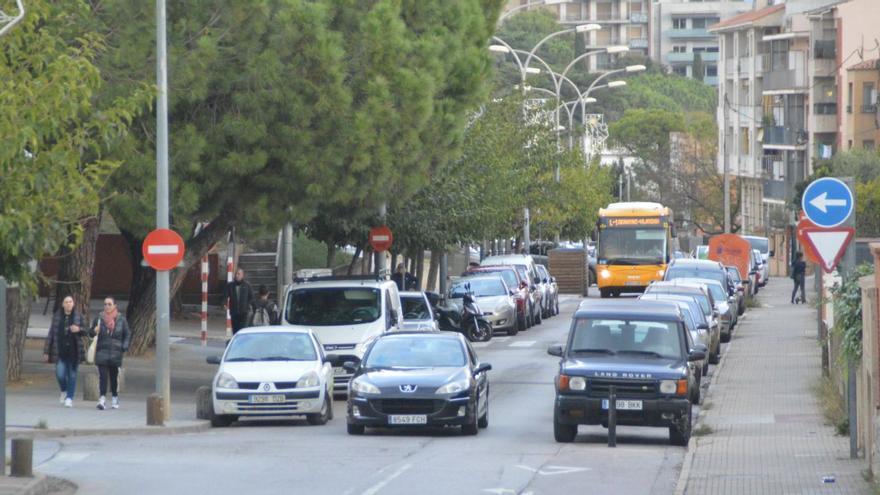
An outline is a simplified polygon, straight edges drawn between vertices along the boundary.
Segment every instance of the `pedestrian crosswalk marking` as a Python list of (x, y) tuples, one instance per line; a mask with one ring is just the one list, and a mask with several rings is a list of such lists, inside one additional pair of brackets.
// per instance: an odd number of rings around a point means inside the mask
[(510, 343), (510, 347), (529, 347), (535, 344), (537, 342), (535, 341), (518, 341), (511, 344)]

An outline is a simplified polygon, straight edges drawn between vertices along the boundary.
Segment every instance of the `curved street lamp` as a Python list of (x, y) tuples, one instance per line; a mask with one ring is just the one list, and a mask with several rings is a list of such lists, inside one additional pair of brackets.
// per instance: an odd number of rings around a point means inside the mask
[(521, 10), (527, 9), (531, 7), (553, 5), (564, 3), (568, 0), (539, 0), (534, 2), (530, 2), (522, 5), (516, 6), (510, 9), (504, 13), (499, 17), (498, 24), (499, 25), (505, 20), (513, 14)]
[(18, 14), (14, 16), (11, 16), (0, 10), (0, 36), (4, 35), (23, 19), (25, 15), (25, 9), (22, 0), (16, 0), (16, 5), (18, 10)]
[(540, 47), (547, 41), (557, 36), (565, 34), (576, 33), (581, 33), (593, 31), (602, 29), (599, 24), (589, 23), (591, 24), (584, 24), (578, 25), (573, 28), (563, 30), (552, 33), (546, 36), (542, 39), (533, 47), (523, 66), (528, 67), (531, 60), (535, 55), (534, 55)]

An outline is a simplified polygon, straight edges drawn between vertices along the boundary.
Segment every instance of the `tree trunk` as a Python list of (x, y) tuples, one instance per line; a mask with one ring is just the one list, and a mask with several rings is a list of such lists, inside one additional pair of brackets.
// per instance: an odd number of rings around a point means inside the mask
[(332, 269), (334, 268), (334, 266), (336, 255), (336, 246), (331, 242), (326, 242), (327, 253), (326, 258), (326, 267)]
[(7, 288), (6, 298), (7, 344), (7, 365), (6, 374), (8, 383), (20, 380), (22, 375), (24, 347), (30, 312), (30, 293), (22, 285), (12, 285)]
[(362, 246), (357, 244), (356, 250), (350, 263), (348, 268), (347, 275), (352, 275), (358, 259), (362, 252)]
[[(141, 355), (154, 346), (156, 325), (156, 285), (155, 270), (141, 266), (141, 245), (143, 240), (123, 231), (124, 238), (128, 241), (132, 256), (133, 280), (127, 311), (127, 316), (132, 332), (132, 337), (129, 352), (133, 355)], [(187, 240), (185, 246), (184, 266), (173, 270), (170, 277), (170, 298), (174, 298), (183, 284), (189, 269), (199, 263), (202, 257), (207, 254), (211, 247), (223, 238), (235, 220), (235, 216), (229, 212), (222, 212), (206, 226), (198, 235)]]
[(438, 290), (438, 282), (437, 278), (438, 276), (441, 253), (441, 251), (437, 249), (431, 249), (430, 266), (425, 286), (425, 290), (434, 291)]
[(425, 279), (424, 263), (425, 251), (420, 249), (416, 251), (418, 257), (416, 263), (416, 277), (419, 285), (417, 290), (421, 290), (424, 285)]
[(96, 251), (96, 247), (101, 219), (101, 212), (81, 222), (83, 233), (81, 241), (75, 248), (66, 247), (62, 248), (58, 275), (55, 290), (55, 297), (53, 313), (60, 310), (64, 298), (69, 295), (73, 297), (80, 312), (88, 319), (90, 315), (89, 309)]

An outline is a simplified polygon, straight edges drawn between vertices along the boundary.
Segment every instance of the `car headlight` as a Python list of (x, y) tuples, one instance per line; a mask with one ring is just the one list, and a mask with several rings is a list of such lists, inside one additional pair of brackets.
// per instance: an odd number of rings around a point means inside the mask
[(600, 276), (603, 278), (609, 278), (611, 277), (611, 273), (609, 270), (605, 269), (604, 269), (602, 271), (601, 269)]
[(660, 383), (660, 392), (663, 394), (667, 394), (671, 395), (676, 393), (677, 386), (676, 381), (672, 380), (662, 380)]
[(470, 382), (467, 378), (463, 380), (461, 380), (448, 383), (442, 386), (436, 390), (436, 394), (451, 394), (458, 393), (462, 391), (467, 390), (470, 386)]
[(239, 388), (237, 382), (232, 375), (225, 372), (223, 372), (218, 375), (216, 382), (217, 388), (230, 389), (235, 389)]
[(569, 388), (572, 390), (581, 391), (585, 390), (586, 386), (586, 381), (584, 377), (574, 376), (569, 378)]
[(313, 371), (310, 371), (302, 376), (297, 383), (296, 388), (308, 388), (315, 387), (319, 385), (319, 378), (318, 374)]
[(658, 277), (662, 278), (665, 274), (665, 270), (664, 270), (660, 269), (662, 270), (658, 270), (657, 275)]
[(359, 393), (368, 394), (380, 394), (381, 392), (378, 387), (360, 378), (353, 380), (350, 383), (351, 390)]

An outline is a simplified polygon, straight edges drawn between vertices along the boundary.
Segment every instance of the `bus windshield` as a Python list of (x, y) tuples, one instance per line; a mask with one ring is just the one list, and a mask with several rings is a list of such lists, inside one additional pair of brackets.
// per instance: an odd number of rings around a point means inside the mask
[(666, 230), (661, 228), (605, 228), (600, 231), (598, 251), (598, 263), (610, 265), (654, 265), (666, 263)]

